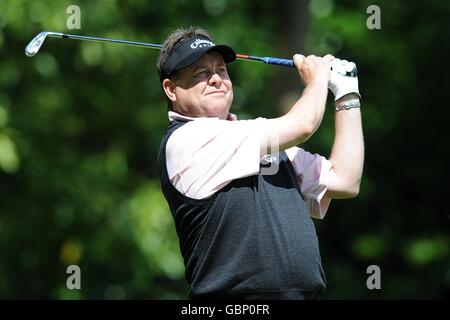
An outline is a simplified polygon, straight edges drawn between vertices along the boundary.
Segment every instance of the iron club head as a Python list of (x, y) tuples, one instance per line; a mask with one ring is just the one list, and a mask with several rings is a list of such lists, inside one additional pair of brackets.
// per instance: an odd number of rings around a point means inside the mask
[(45, 31), (40, 33), (32, 39), (28, 45), (26, 46), (25, 51), (26, 56), (31, 57), (35, 56), (37, 54), (44, 42), (47, 37), (63, 37), (63, 33), (53, 32), (47, 32)]
[(35, 56), (41, 47), (45, 40), (48, 34), (48, 32), (42, 32), (40, 33), (30, 41), (30, 43), (26, 46), (25, 51), (26, 56), (31, 57)]

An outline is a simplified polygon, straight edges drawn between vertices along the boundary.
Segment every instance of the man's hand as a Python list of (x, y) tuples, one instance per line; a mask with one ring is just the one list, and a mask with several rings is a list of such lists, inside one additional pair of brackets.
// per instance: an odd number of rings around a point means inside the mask
[(358, 82), (358, 78), (355, 76), (351, 76), (345, 75), (349, 72), (357, 68), (354, 62), (349, 62), (346, 60), (341, 60), (336, 58), (332, 61), (331, 66), (332, 71), (331, 72), (330, 79), (327, 87), (331, 90), (335, 97), (335, 101), (348, 94), (352, 93), (357, 95), (360, 100), (361, 97), (359, 93)]
[(323, 57), (324, 58), (311, 55), (305, 58), (305, 56), (299, 54), (295, 54), (293, 58), (296, 67), (300, 75), (302, 80), (307, 87), (310, 83), (318, 82), (322, 82), (328, 83), (330, 79), (331, 69), (331, 62), (335, 58), (331, 55), (327, 55)]

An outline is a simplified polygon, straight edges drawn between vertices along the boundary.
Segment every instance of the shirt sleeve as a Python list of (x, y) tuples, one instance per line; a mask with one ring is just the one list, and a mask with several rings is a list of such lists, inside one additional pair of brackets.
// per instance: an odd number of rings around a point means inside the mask
[(264, 128), (263, 123), (266, 119), (260, 118), (253, 120), (247, 120), (231, 121), (216, 119), (201, 118), (187, 123), (173, 133), (167, 142), (166, 149), (167, 169), (170, 180), (177, 190), (190, 198), (199, 199), (207, 198), (235, 179), (258, 174), (260, 167), (260, 145), (261, 133), (260, 128)]
[(315, 218), (323, 219), (327, 211), (331, 201), (331, 198), (325, 196), (328, 186), (328, 179), (332, 166), (331, 162), (324, 157), (318, 154), (312, 154), (298, 147), (293, 147), (286, 150), (286, 152), (294, 168), (299, 179), (301, 190), (310, 211), (310, 215)]

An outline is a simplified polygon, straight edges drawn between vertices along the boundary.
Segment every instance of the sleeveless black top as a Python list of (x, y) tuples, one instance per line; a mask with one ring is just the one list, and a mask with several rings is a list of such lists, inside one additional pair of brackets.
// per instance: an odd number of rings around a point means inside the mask
[(162, 141), (158, 157), (158, 166), (162, 191), (168, 203), (173, 216), (186, 269), (185, 275), (190, 287), (188, 295), (190, 299), (202, 298), (263, 299), (303, 299), (318, 298), (319, 294), (325, 287), (325, 277), (322, 267), (316, 231), (305, 202), (302, 196), (299, 183), (292, 165), (284, 150), (278, 154), (279, 170), (275, 175), (256, 175), (234, 180), (209, 198), (198, 200), (187, 197), (178, 191), (169, 181), (166, 164), (166, 144), (171, 134), (187, 122), (174, 120), (170, 122), (167, 134)]

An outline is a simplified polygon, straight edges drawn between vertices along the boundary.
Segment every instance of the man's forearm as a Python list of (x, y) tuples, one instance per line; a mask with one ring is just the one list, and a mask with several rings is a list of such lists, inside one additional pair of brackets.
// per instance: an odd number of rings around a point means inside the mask
[(320, 81), (312, 83), (306, 87), (300, 99), (293, 106), (286, 116), (289, 116), (301, 126), (301, 125), (309, 128), (311, 135), (315, 132), (320, 125), (324, 114), (328, 90), (326, 83)]
[[(324, 113), (328, 91), (327, 84), (325, 81), (317, 81), (306, 86), (301, 97), (292, 107), (288, 113), (281, 117), (267, 120), (265, 130), (260, 143), (260, 151), (261, 155), (280, 150), (284, 150), (302, 143), (309, 139), (319, 126), (322, 120)], [(277, 149), (273, 149), (275, 144)]]
[[(297, 54), (293, 58), (296, 67), (301, 77), (303, 82), (306, 86), (301, 97), (291, 108), (288, 113), (283, 116), (273, 119), (268, 119), (265, 126), (265, 131), (261, 136), (261, 155), (265, 154), (267, 148), (272, 152), (277, 152), (302, 143), (311, 137), (320, 125), (324, 113), (331, 71), (331, 61), (335, 58), (329, 54), (322, 58), (311, 55), (307, 57)], [(270, 140), (275, 142), (267, 142)]]
[[(364, 156), (364, 148), (363, 133), (361, 119), (361, 113), (360, 108), (352, 108), (347, 110), (341, 110), (336, 112), (335, 121), (335, 136), (331, 154), (329, 160), (332, 162), (334, 171), (339, 178), (347, 187), (348, 195), (358, 195), (360, 183), (363, 170)], [(339, 100), (337, 104), (357, 98), (355, 95), (349, 95)]]
[(325, 108), (327, 95), (328, 91), (326, 82), (322, 81), (318, 81), (310, 84), (305, 88), (302, 95), (296, 103), (292, 107), (288, 113), (281, 117), (269, 120), (268, 124), (272, 129), (268, 132), (276, 132), (279, 144), (279, 148), (283, 150), (302, 143), (306, 141), (317, 129), (319, 127), (323, 117)]

